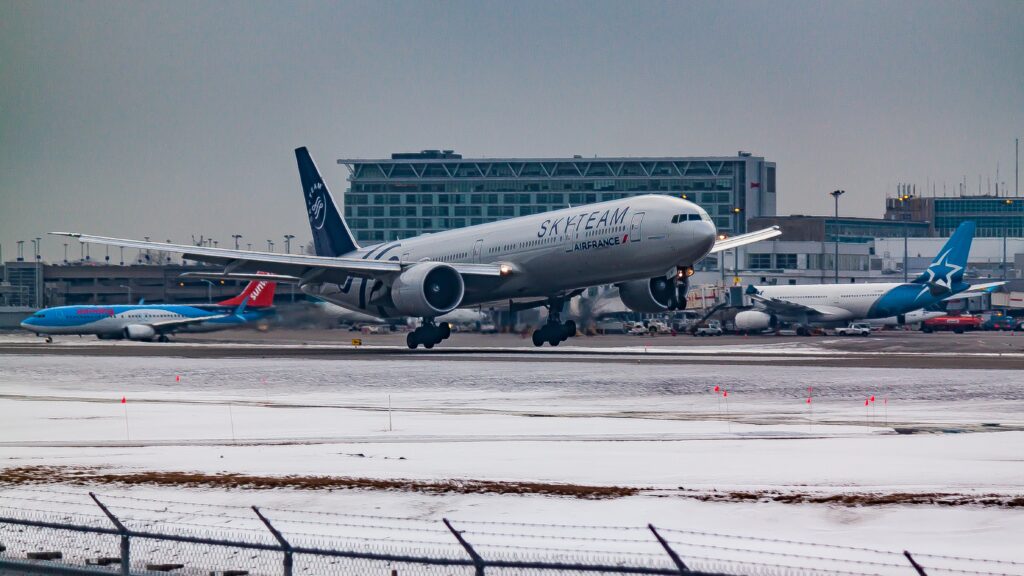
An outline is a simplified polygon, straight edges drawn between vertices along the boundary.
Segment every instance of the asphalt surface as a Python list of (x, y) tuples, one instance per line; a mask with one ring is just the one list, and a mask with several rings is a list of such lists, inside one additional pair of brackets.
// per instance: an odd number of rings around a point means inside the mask
[(99, 341), (91, 337), (57, 337), (52, 345), (21, 332), (0, 336), (0, 356), (10, 354), (149, 357), (226, 358), (317, 358), (378, 359), (385, 357), (456, 360), (495, 356), (522, 361), (575, 361), (590, 362), (655, 361), (665, 363), (710, 364), (732, 363), (807, 366), (896, 367), (946, 369), (966, 368), (1024, 370), (1024, 333), (990, 332), (924, 334), (910, 331), (881, 331), (869, 337), (723, 336), (719, 337), (606, 335), (602, 336), (578, 336), (557, 347), (535, 348), (527, 336), (516, 334), (492, 334), (458, 333), (432, 350), (409, 350), (405, 345), (405, 333), (367, 334), (337, 330), (274, 329), (264, 332), (249, 330), (228, 331), (202, 335), (179, 335), (170, 343)]

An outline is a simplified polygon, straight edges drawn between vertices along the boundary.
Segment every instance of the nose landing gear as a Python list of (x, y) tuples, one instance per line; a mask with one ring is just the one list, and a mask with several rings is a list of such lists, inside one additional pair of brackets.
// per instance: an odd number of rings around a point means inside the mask
[(407, 336), (407, 346), (411, 349), (415, 349), (422, 344), (425, 348), (430, 349), (435, 345), (448, 338), (451, 334), (451, 329), (448, 323), (435, 324), (432, 319), (426, 319), (423, 325), (411, 332)]

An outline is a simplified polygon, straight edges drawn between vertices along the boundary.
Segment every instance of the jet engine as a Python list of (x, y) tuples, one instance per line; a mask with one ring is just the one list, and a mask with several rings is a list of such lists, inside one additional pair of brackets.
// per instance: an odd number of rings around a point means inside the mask
[(399, 314), (407, 316), (431, 318), (445, 314), (457, 308), (462, 301), (465, 289), (462, 277), (452, 266), (438, 262), (423, 262), (412, 266), (400, 274), (392, 284), (390, 293), (392, 301)]
[(123, 335), (125, 339), (146, 341), (151, 340), (156, 336), (156, 332), (153, 327), (146, 325), (129, 325), (123, 328)]
[(618, 284), (620, 297), (623, 303), (630, 309), (637, 312), (652, 313), (684, 309), (686, 305), (686, 295), (688, 288), (688, 280), (686, 276), (675, 275), (667, 277), (656, 277), (645, 280), (636, 280)]
[(768, 328), (776, 328), (778, 324), (777, 318), (773, 315), (764, 312), (753, 310), (746, 310), (736, 314), (734, 321), (737, 331), (744, 332), (754, 332), (761, 331)]

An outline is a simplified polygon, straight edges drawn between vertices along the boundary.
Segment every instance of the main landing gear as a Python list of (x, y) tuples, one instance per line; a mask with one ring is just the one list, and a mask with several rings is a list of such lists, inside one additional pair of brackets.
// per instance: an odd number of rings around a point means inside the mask
[(548, 320), (546, 324), (533, 332), (532, 339), (534, 345), (538, 347), (542, 346), (544, 342), (548, 342), (552, 346), (556, 346), (567, 339), (576, 335), (577, 327), (575, 321), (569, 320), (564, 323), (560, 321), (560, 312), (564, 304), (564, 299), (558, 298), (559, 299), (552, 298), (545, 305), (548, 309)]
[(425, 319), (424, 324), (407, 335), (407, 344), (410, 349), (415, 349), (422, 344), (425, 348), (430, 349), (435, 345), (448, 338), (451, 334), (451, 329), (448, 323), (435, 324), (432, 319)]

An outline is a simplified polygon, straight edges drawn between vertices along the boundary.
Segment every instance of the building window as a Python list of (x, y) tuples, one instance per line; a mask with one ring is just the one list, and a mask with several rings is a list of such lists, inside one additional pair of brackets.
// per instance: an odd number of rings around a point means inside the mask
[(750, 269), (756, 270), (761, 269), (771, 269), (771, 254), (761, 254), (755, 253), (747, 255), (748, 267)]
[(775, 259), (776, 263), (775, 268), (782, 269), (797, 269), (797, 254), (776, 254)]

